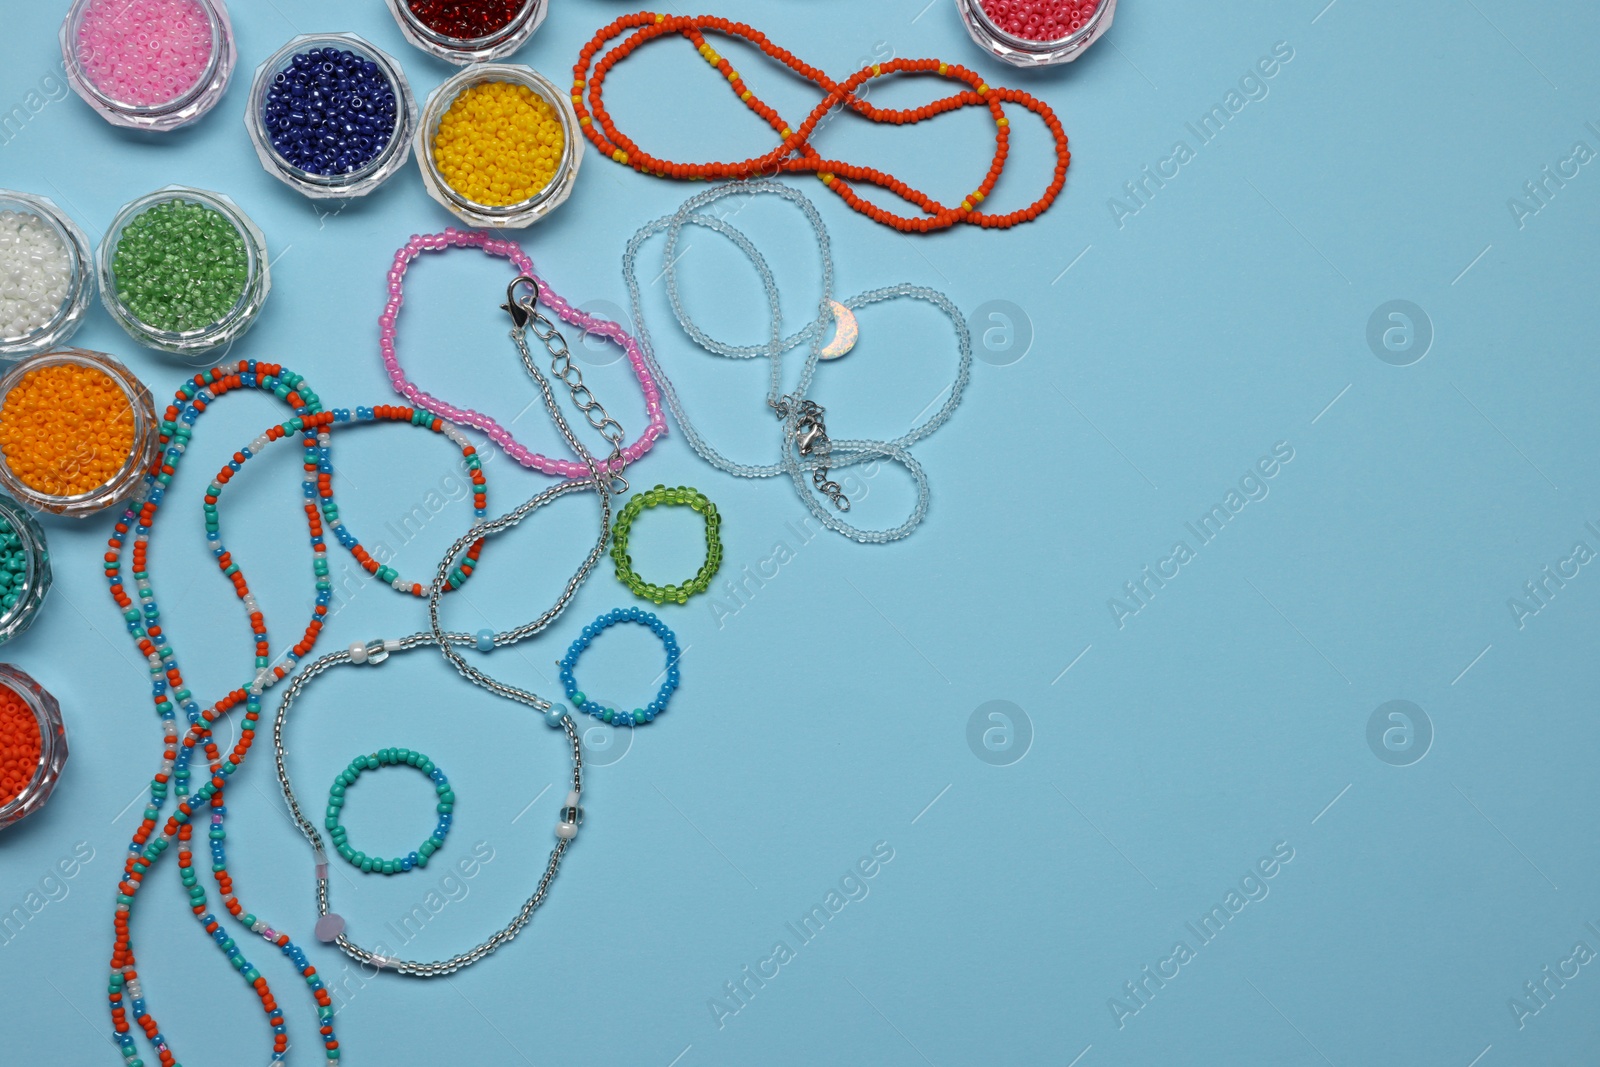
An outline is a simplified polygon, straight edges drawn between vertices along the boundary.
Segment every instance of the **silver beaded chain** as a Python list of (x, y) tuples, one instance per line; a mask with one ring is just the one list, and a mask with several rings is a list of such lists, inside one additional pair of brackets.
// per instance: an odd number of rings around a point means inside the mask
[[(394, 655), (429, 646), (437, 647), (464, 677), (497, 695), (545, 711), (552, 705), (530, 691), (506, 685), (467, 663), (451, 646), (473, 641), (473, 635), (443, 631), (437, 610), (447, 577), (460, 552), (474, 541), (498, 535), (548, 503), (571, 492), (592, 488), (601, 501), (601, 531), (596, 543), (550, 608), (531, 622), (494, 636), (495, 646), (510, 645), (541, 632), (560, 616), (602, 555), (610, 533), (614, 479), (621, 482), (623, 430), (585, 386), (579, 369), (571, 363), (566, 341), (554, 324), (537, 310), (538, 284), (524, 275), (509, 286), (506, 308), (513, 320), (511, 337), (561, 434), (589, 469), (590, 476), (552, 485), (498, 519), (476, 525), (445, 552), (429, 594), (430, 629), (397, 639), (378, 639), (323, 656), (304, 669), (286, 691), (274, 723), (273, 735), (278, 781), (293, 819), (314, 850), (316, 865), (317, 937), (335, 944), (358, 963), (411, 976), (427, 978), (448, 975), (476, 963), (516, 937), (542, 903), (582, 820), (583, 761), (581, 739), (570, 715), (560, 719), (572, 757), (571, 785), (557, 829), (557, 841), (535, 890), (504, 927), (468, 951), (443, 960), (425, 961), (392, 958), (360, 946), (347, 935), (343, 918), (331, 910), (327, 853), (321, 831), (301, 810), (287, 768), (283, 733), (289, 711), (312, 681), (334, 667), (346, 665), (380, 666)], [(613, 446), (604, 469), (577, 438), (562, 413), (548, 379), (537, 366), (523, 335), (530, 326), (550, 353), (552, 373), (564, 383), (588, 422)], [(532, 288), (531, 294), (519, 300), (515, 292), (523, 284)]]

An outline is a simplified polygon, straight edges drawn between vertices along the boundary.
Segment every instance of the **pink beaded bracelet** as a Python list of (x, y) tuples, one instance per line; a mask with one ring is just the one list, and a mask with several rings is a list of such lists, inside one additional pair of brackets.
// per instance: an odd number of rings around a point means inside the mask
[(640, 459), (667, 430), (660, 393), (636, 340), (618, 324), (590, 315), (566, 303), (535, 271), (532, 261), (518, 244), (480, 231), (462, 231), (452, 227), (437, 235), (415, 235), (398, 251), (387, 277), (389, 298), (380, 320), (380, 348), (393, 388), (414, 405), (428, 409), (446, 420), (482, 431), (508, 455), (527, 468), (563, 478), (588, 478), (590, 468), (576, 460), (554, 459), (528, 449), (492, 417), (470, 409), (457, 408), (421, 389), (409, 380), (398, 359), (395, 348), (396, 322), (403, 299), (403, 280), (410, 263), (424, 251), (442, 251), (451, 246), (474, 247), (509, 260), (521, 273), (538, 280), (540, 301), (552, 308), (563, 321), (622, 346), (641, 386), (649, 419), (646, 429), (634, 442), (622, 449), (622, 462), (629, 465)]

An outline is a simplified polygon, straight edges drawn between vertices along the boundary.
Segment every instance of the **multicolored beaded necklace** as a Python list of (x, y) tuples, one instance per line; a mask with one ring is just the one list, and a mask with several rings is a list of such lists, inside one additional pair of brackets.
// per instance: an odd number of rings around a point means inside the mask
[[(904, 232), (932, 232), (960, 224), (1003, 229), (1034, 219), (1050, 207), (1063, 188), (1070, 155), (1067, 136), (1050, 105), (1026, 92), (988, 85), (976, 72), (934, 59), (896, 59), (866, 67), (838, 83), (745, 24), (711, 16), (675, 16), (641, 11), (618, 18), (585, 45), (574, 68), (572, 99), (585, 135), (606, 156), (645, 174), (688, 180), (743, 180), (785, 173), (812, 173), (851, 207), (875, 221)], [(782, 143), (764, 154), (734, 163), (678, 163), (653, 156), (617, 129), (603, 103), (603, 84), (611, 68), (644, 44), (673, 33), (689, 40), (703, 59), (719, 72), (740, 101), (776, 131)], [(966, 107), (987, 107), (996, 125), (996, 149), (988, 170), (977, 188), (952, 207), (882, 171), (821, 156), (810, 141), (825, 117), (841, 104), (874, 123), (911, 125)], [(1056, 162), (1053, 177), (1043, 194), (1028, 207), (1000, 215), (977, 210), (994, 190), (1009, 156), (1009, 123), (1004, 104), (1016, 103), (1039, 116), (1053, 139)], [(708, 31), (744, 41), (821, 89), (825, 94), (802, 123), (795, 127), (753, 93), (737, 70), (706, 41)], [(965, 85), (966, 89), (914, 109), (878, 108), (856, 92), (870, 80), (899, 74), (932, 75)], [(851, 182), (866, 182), (887, 190), (924, 212), (924, 217), (901, 216), (878, 207), (852, 189)]]
[[(151, 666), (153, 698), (163, 726), (163, 754), (140, 825), (132, 837), (119, 888), (108, 999), (117, 1041), (129, 1067), (140, 1064), (129, 1018), (143, 1030), (164, 1067), (177, 1067), (177, 1061), (147, 1004), (137, 972), (131, 929), (132, 908), (146, 875), (175, 842), (180, 876), (197, 920), (260, 999), (273, 1033), (272, 1063), (287, 1056), (288, 1038), (283, 1016), (269, 986), (213, 912), (192, 862), (194, 815), (209, 805), (211, 869), (227, 913), (287, 956), (313, 993), (327, 1062), (339, 1063), (331, 997), (319, 975), (293, 940), (244, 910), (227, 869), (224, 790), (227, 780), (242, 765), (253, 742), (263, 691), (293, 671), (319, 637), (332, 599), (324, 529), (333, 525), (342, 544), (356, 552), (360, 543), (340, 524), (331, 481), (330, 441), (335, 425), (396, 420), (432, 430), (459, 445), (474, 476), (477, 522), (485, 515), (484, 483), (474, 447), (458, 432), (427, 412), (402, 407), (325, 411), (302, 377), (275, 364), (241, 361), (232, 371), (221, 368), (196, 376), (178, 390), (161, 423), (161, 455), (147, 476), (145, 488), (123, 514), (110, 541), (104, 567), (111, 593), (139, 650)], [(208, 487), (205, 502), (207, 537), (214, 557), (247, 611), (255, 652), (252, 678), (204, 711), (185, 684), (177, 656), (164, 633), (149, 570), (149, 541), (160, 506), (187, 448), (195, 422), (221, 395), (253, 388), (280, 398), (295, 414), (236, 452)], [(305, 454), (304, 507), (312, 546), (317, 595), (303, 636), (274, 667), (264, 615), (222, 539), (218, 506), (224, 488), (245, 464), (274, 440), (300, 435)], [(245, 711), (237, 742), (225, 757), (212, 734), (212, 725), (243, 703)], [(454, 554), (436, 591), (459, 584), (470, 575), (472, 560)], [(190, 795), (191, 765), (196, 747), (202, 747), (209, 765), (209, 779)], [(122, 556), (130, 534), (132, 575), (138, 602), (128, 593), (122, 573)], [(178, 807), (156, 831), (170, 791)], [(406, 587), (413, 595), (432, 595), (432, 584)], [(180, 738), (177, 711), (181, 706), (189, 725)]]

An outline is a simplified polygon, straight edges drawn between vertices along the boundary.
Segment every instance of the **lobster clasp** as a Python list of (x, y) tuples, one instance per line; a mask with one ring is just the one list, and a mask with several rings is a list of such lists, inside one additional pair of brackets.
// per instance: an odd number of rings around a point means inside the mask
[[(520, 275), (507, 286), (507, 302), (501, 305), (511, 316), (515, 328), (519, 330), (524, 329), (536, 312), (535, 307), (540, 294), (539, 282), (528, 275)], [(518, 300), (517, 290), (520, 285), (527, 285), (531, 291), (526, 300)]]
[(819, 439), (826, 440), (826, 435), (822, 426), (815, 421), (802, 421), (796, 428), (796, 441), (798, 450), (801, 455), (811, 455), (816, 449)]

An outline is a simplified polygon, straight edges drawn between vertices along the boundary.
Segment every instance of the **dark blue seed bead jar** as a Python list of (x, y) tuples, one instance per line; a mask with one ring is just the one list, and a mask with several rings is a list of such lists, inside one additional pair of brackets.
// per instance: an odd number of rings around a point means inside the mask
[(398, 62), (353, 33), (297, 36), (267, 60), (256, 72), (245, 121), (265, 170), (310, 198), (348, 198), (369, 194), (406, 164), (418, 116), (417, 105)]

